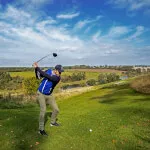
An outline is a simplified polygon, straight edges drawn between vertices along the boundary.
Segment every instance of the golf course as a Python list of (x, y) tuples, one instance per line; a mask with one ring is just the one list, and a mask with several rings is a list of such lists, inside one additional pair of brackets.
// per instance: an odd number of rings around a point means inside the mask
[(0, 109), (0, 140), (1, 150), (53, 150), (51, 149), (58, 150), (149, 150), (150, 146), (150, 95), (138, 93), (130, 87), (130, 82), (126, 82), (122, 84), (108, 84), (96, 86), (89, 91), (71, 96), (66, 98), (62, 96), (57, 99), (57, 102), (60, 109), (60, 113), (58, 117), (58, 122), (62, 125), (58, 127), (50, 127), (50, 115), (51, 109), (49, 108), (47, 109), (45, 125), (45, 129), (49, 135), (48, 137), (42, 136), (38, 134), (38, 128), (39, 106), (35, 103), (31, 105), (25, 105), (25, 106), (12, 109)]
[(150, 0), (0, 0), (0, 150), (150, 150)]

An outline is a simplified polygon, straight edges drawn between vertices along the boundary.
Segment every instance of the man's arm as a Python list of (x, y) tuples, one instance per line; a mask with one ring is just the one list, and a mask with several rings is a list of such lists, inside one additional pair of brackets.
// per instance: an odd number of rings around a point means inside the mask
[(55, 82), (59, 82), (60, 78), (56, 76), (51, 76), (47, 74), (47, 73), (43, 71), (38, 67), (38, 63), (36, 62), (32, 64), (34, 65), (33, 66), (40, 74), (41, 75), (51, 81)]
[(51, 76), (47, 74), (47, 73), (43, 71), (38, 67), (36, 67), (36, 70), (44, 77), (51, 81), (58, 82), (59, 82), (59, 77), (55, 76)]
[[(40, 73), (37, 69), (36, 67), (35, 69), (35, 75), (37, 79), (40, 79), (44, 77), (44, 76), (40, 74)], [(47, 71), (46, 69), (45, 73)]]

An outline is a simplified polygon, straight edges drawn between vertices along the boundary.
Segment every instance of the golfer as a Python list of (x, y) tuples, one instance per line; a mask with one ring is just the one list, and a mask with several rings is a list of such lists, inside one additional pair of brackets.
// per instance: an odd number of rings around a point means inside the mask
[(44, 129), (45, 116), (46, 110), (46, 104), (49, 104), (51, 106), (52, 110), (51, 121), (50, 126), (58, 126), (60, 125), (56, 122), (56, 118), (59, 112), (59, 109), (55, 100), (54, 96), (52, 94), (55, 87), (59, 82), (60, 80), (61, 73), (64, 71), (62, 66), (60, 65), (56, 65), (54, 70), (48, 69), (47, 71), (43, 71), (38, 67), (38, 63), (36, 61), (33, 65), (35, 69), (36, 77), (38, 78), (42, 77), (43, 78), (37, 92), (38, 96), (37, 98), (39, 102), (40, 106), (39, 126), (39, 132), (42, 136), (43, 135), (47, 136), (47, 134)]

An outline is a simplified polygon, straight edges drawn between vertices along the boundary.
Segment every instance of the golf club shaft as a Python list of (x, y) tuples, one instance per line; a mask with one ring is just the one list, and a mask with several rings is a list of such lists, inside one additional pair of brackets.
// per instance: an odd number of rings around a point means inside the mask
[(49, 53), (48, 55), (47, 55), (43, 57), (37, 61), (36, 60), (37, 64), (39, 62), (50, 55)]

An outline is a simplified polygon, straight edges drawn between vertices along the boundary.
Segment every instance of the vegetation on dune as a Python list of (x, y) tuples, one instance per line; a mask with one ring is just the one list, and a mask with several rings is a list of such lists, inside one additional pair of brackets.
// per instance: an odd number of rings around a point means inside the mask
[(141, 76), (137, 78), (131, 83), (131, 87), (135, 90), (142, 93), (149, 94), (150, 94), (150, 74), (148, 75)]

